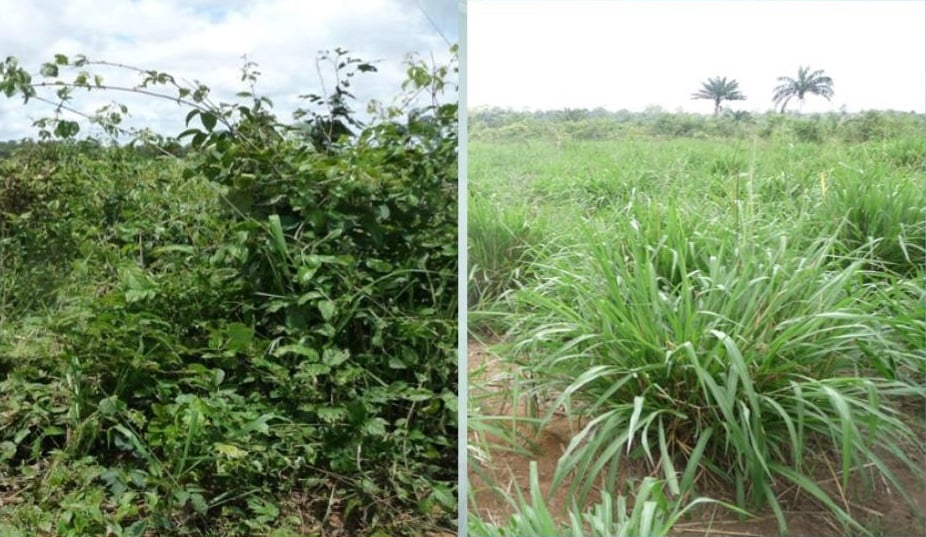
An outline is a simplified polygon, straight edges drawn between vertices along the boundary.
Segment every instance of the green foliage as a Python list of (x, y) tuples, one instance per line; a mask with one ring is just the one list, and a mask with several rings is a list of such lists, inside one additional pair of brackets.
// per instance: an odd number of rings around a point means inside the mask
[(721, 110), (721, 103), (725, 100), (745, 100), (746, 98), (739, 90), (739, 84), (734, 78), (728, 81), (726, 77), (717, 77), (709, 78), (706, 82), (702, 82), (702, 87), (699, 91), (692, 94), (692, 99), (705, 99), (713, 101), (715, 105), (714, 114), (715, 116), (719, 114)]
[[(251, 87), (238, 104), (212, 104), (206, 85), (183, 86), (166, 73), (136, 69), (145, 92), (188, 105), (187, 129), (175, 139), (135, 131), (136, 144), (118, 147), (72, 140), (77, 132), (60, 112), (37, 122), (45, 142), (19, 149), (0, 164), (4, 168), (2, 283), (0, 475), (9, 476), (22, 500), (0, 515), (0, 524), (33, 533), (53, 523), (61, 534), (247, 535), (280, 531), (414, 534), (452, 526), (456, 504), (456, 105), (443, 103), (455, 65), (432, 67), (410, 58), (405, 93), (430, 95), (430, 104), (386, 109), (365, 124), (355, 117), (348, 90), (355, 74), (373, 72), (372, 66), (338, 50), (321, 58), (340, 66), (333, 96), (309, 96), (294, 125), (282, 123), (272, 114), (269, 100), (254, 93), (255, 65), (246, 62), (241, 79)], [(110, 63), (60, 57), (42, 68), (42, 77), (55, 78), (76, 70), (73, 81), (50, 80), (28, 86), (13, 60), (5, 63), (4, 88), (41, 101), (46, 88), (112, 89), (86, 69)], [(64, 481), (57, 493), (76, 500), (57, 504), (43, 496), (31, 469), (53, 461), (68, 475), (78, 475), (85, 460), (96, 479)], [(113, 134), (123, 132), (118, 120), (127, 111), (119, 108), (91, 119)], [(337, 137), (330, 128), (337, 121), (351, 128)]]
[(816, 70), (811, 72), (809, 67), (801, 66), (798, 70), (798, 78), (778, 77), (779, 85), (774, 89), (773, 101), (776, 106), (780, 105), (780, 109), (783, 114), (790, 100), (796, 97), (802, 105), (806, 95), (811, 94), (821, 96), (828, 100), (834, 95), (832, 78), (824, 74), (823, 70)]
[[(469, 119), (469, 137), (475, 141), (529, 142), (555, 139), (576, 141), (587, 140), (611, 140), (649, 136), (718, 139), (739, 139), (756, 137), (800, 141), (798, 132), (810, 132), (808, 141), (852, 141), (881, 140), (893, 142), (901, 141), (922, 143), (922, 133), (926, 125), (926, 118), (922, 114), (876, 111), (866, 111), (859, 114), (832, 113), (810, 115), (806, 117), (785, 115), (771, 112), (753, 115), (740, 111), (729, 111), (715, 117), (695, 114), (673, 113), (657, 110), (634, 113), (626, 111), (586, 110), (570, 111), (576, 119), (564, 120), (562, 111), (523, 112), (500, 109), (472, 109)], [(913, 163), (922, 152), (916, 153), (911, 149), (907, 157)]]
[[(667, 139), (639, 127), (660, 115), (614, 116), (611, 140), (557, 140), (545, 135), (567, 127), (540, 114), (517, 116), (521, 124), (537, 123), (526, 137), (507, 139), (473, 119), (476, 138), (470, 145), (471, 207), (491, 206), (495, 220), (537, 231), (537, 238), (526, 238), (519, 278), (470, 315), (471, 329), (490, 325), (505, 341), (494, 349), (513, 373), (509, 405), (532, 411), (525, 417), (474, 415), (470, 420), (478, 438), (493, 434), (502, 449), (522, 446), (524, 439), (495, 433), (504, 418), (532, 431), (565, 413), (580, 430), (559, 462), (552, 489), (567, 487), (578, 506), (595, 490), (615, 497), (623, 491), (616, 477), (629, 470), (665, 480), (694, 463), (692, 493), (730, 491), (722, 498), (754, 513), (776, 517), (783, 534), (788, 528), (788, 488), (814, 500), (849, 532), (873, 532), (872, 522), (852, 504), (865, 499), (872, 478), (890, 484), (901, 501), (918, 491), (901, 483), (922, 478), (916, 424), (924, 395), (923, 249), (926, 204), (919, 173), (908, 166), (924, 156), (921, 115), (880, 113), (888, 138), (849, 143), (854, 117), (765, 115), (740, 125), (749, 142), (734, 134), (707, 134), (707, 127), (733, 118), (701, 118), (705, 140), (689, 135)], [(521, 516), (509, 529), (481, 528), (490, 535), (522, 530), (543, 519), (539, 506), (518, 500)], [(479, 252), (486, 235), (471, 232), (474, 251)], [(796, 131), (804, 126), (819, 138), (800, 140)], [(471, 456), (481, 456), (488, 445), (478, 444)], [(506, 115), (491, 117), (503, 129)]]
[(821, 143), (823, 140), (822, 130), (819, 122), (814, 120), (796, 119), (790, 125), (793, 133), (796, 140), (800, 142)]
[(474, 518), (469, 529), (471, 535), (482, 537), (516, 537), (526, 535), (542, 537), (586, 537), (618, 537), (645, 536), (664, 537), (672, 534), (673, 526), (689, 512), (701, 504), (717, 503), (726, 508), (745, 513), (731, 505), (705, 498), (698, 498), (686, 503), (683, 499), (688, 496), (679, 496), (672, 485), (667, 482), (648, 477), (644, 479), (632, 491), (632, 507), (628, 507), (628, 497), (623, 495), (614, 496), (606, 491), (601, 501), (581, 514), (572, 511), (569, 525), (556, 523), (556, 516), (545, 503), (540, 485), (536, 462), (531, 462), (529, 474), (530, 500), (526, 499), (518, 489), (516, 496), (506, 498), (517, 511), (504, 525), (495, 525)]
[(926, 195), (920, 181), (910, 178), (906, 180), (888, 180), (882, 179), (889, 168), (882, 163), (872, 163), (868, 170), (839, 170), (830, 180), (828, 193), (821, 206), (820, 217), (825, 221), (843, 223), (839, 229), (839, 236), (845, 250), (866, 249), (871, 260), (871, 269), (897, 272), (909, 278), (921, 272), (926, 264)]
[[(882, 379), (857, 368), (866, 355), (854, 342), (867, 341), (874, 356), (885, 343), (845, 290), (856, 285), (857, 264), (836, 273), (825, 264), (826, 252), (820, 246), (793, 256), (784, 245), (770, 251), (726, 252), (714, 245), (707, 267), (690, 266), (681, 252), (698, 244), (654, 244), (626, 229), (627, 247), (613, 248), (599, 235), (588, 237), (585, 254), (564, 253), (547, 263), (556, 268), (535, 288), (517, 293), (524, 304), (510, 324), (519, 339), (511, 354), (533, 358), (522, 365), (540, 397), (558, 396), (552, 406), (588, 419), (588, 426), (573, 441), (564, 457), (567, 462), (552, 484), (556, 489), (568, 475), (577, 477), (572, 489), (583, 499), (603, 469), (626, 455), (644, 458), (656, 467), (677, 463), (700, 438), (712, 436), (705, 448), (703, 467), (737, 491), (737, 504), (751, 508), (768, 505), (780, 510), (770, 486), (774, 479), (788, 480), (846, 516), (831, 499), (800, 478), (808, 442), (841, 453), (845, 480), (859, 461), (873, 461), (891, 481), (896, 480), (872, 448), (896, 451), (896, 446), (915, 441), (915, 434), (897, 418), (898, 411), (880, 397), (918, 396), (918, 386)], [(675, 266), (660, 265), (657, 254), (667, 248)], [(868, 437), (874, 427), (880, 431), (875, 439)]]
[(528, 207), (508, 207), (499, 215), (497, 205), (484, 200), (473, 199), (468, 214), (468, 229), (471, 245), (468, 251), (470, 263), (470, 302), (474, 307), (482, 301), (490, 301), (500, 296), (504, 290), (514, 287), (516, 282), (530, 275), (525, 272), (533, 256), (530, 247), (550, 237), (543, 237), (534, 224), (529, 224), (532, 220)]

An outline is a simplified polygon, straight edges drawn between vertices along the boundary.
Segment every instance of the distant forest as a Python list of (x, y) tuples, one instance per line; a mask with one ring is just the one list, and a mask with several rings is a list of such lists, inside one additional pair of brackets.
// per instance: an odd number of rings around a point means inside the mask
[[(138, 143), (134, 145), (137, 155), (144, 157), (151, 157), (171, 155), (176, 156), (183, 156), (188, 152), (189, 148), (173, 140), (169, 140), (158, 144), (150, 143)], [(0, 141), (0, 159), (7, 158), (19, 149), (24, 149), (41, 144), (44, 145), (62, 143), (57, 141), (46, 141), (38, 142), (31, 139), (23, 139), (19, 140), (14, 140)], [(94, 140), (83, 140), (76, 143), (99, 148), (102, 144)]]
[(846, 142), (859, 142), (888, 139), (904, 132), (921, 134), (926, 125), (926, 113), (871, 110), (853, 113), (843, 111), (824, 113), (805, 113), (768, 111), (764, 113), (727, 110), (717, 115), (710, 115), (669, 111), (654, 105), (641, 113), (624, 110), (613, 111), (602, 108), (522, 111), (493, 107), (482, 107), (469, 110), (467, 135), (472, 138), (511, 139), (543, 137), (590, 140), (639, 135), (647, 136), (704, 138), (793, 136), (799, 141), (820, 142), (829, 139), (836, 139)]

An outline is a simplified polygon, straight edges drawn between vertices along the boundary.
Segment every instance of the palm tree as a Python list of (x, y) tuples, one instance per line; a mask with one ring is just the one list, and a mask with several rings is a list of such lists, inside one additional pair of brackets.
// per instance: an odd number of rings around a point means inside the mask
[(747, 98), (739, 92), (738, 83), (735, 79), (728, 80), (724, 77), (713, 77), (702, 83), (702, 88), (697, 92), (692, 94), (692, 99), (706, 99), (714, 101), (715, 106), (714, 115), (718, 115), (721, 109), (721, 102), (725, 100), (729, 101), (736, 100), (744, 100)]
[(830, 100), (834, 93), (833, 88), (833, 80), (821, 70), (810, 72), (810, 68), (801, 66), (798, 71), (798, 77), (794, 79), (787, 77), (779, 77), (777, 81), (782, 82), (775, 89), (773, 100), (776, 105), (781, 104), (781, 113), (785, 112), (786, 107), (791, 98), (797, 97), (802, 108), (806, 93), (818, 95)]
[(748, 111), (742, 110), (733, 111), (729, 109), (725, 111), (724, 115), (730, 118), (737, 123), (751, 121), (752, 117)]

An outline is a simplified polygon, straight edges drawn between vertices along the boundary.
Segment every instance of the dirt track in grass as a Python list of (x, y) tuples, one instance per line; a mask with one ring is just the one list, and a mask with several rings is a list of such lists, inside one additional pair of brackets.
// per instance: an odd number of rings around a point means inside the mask
[[(513, 513), (511, 505), (491, 487), (487, 480), (513, 497), (518, 489), (529, 499), (529, 467), (532, 460), (537, 462), (540, 485), (547, 504), (563, 523), (567, 522), (566, 508), (570, 503), (567, 485), (551, 491), (550, 486), (559, 457), (580, 428), (580, 424), (572, 424), (563, 416), (558, 416), (549, 427), (535, 435), (522, 425), (521, 431), (534, 438), (533, 450), (526, 441), (522, 445), (531, 455), (491, 448), (481, 462), (470, 455), (470, 515), (502, 525)], [(847, 499), (851, 512), (876, 535), (889, 536), (923, 535), (926, 531), (926, 522), (920, 513), (926, 513), (926, 485), (897, 461), (888, 460), (889, 466), (917, 502), (917, 511), (911, 511), (897, 492), (881, 478), (876, 478), (873, 493), (857, 499)], [(486, 416), (524, 415), (525, 408), (513, 409), (509, 400), (503, 394), (510, 384), (511, 372), (491, 350), (490, 344), (470, 339), (468, 353), (468, 366), (470, 373), (470, 397), (479, 402), (477, 407), (471, 406), (471, 411)], [(737, 515), (709, 504), (692, 517), (676, 525), (674, 535), (680, 537), (712, 535), (758, 537), (778, 534), (777, 522), (771, 513), (763, 513), (755, 519), (740, 520)], [(796, 494), (794, 488), (780, 487), (779, 497), (786, 511), (791, 536), (842, 536), (848, 534), (817, 501), (805, 494)], [(826, 491), (840, 496), (838, 475), (821, 464), (815, 473), (818, 482)], [(923, 445), (911, 447), (905, 451), (916, 463), (925, 464)], [(732, 502), (731, 491), (717, 490), (701, 491), (703, 495)], [(911, 409), (911, 421), (922, 424), (923, 408)], [(598, 491), (593, 491), (586, 507), (599, 501)], [(477, 443), (479, 439), (471, 430), (470, 443)], [(498, 438), (487, 438), (491, 442)]]

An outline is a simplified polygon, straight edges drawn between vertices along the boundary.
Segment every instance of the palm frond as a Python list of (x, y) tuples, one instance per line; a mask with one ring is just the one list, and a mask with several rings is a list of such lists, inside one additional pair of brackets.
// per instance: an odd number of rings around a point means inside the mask
[(725, 77), (713, 77), (702, 83), (702, 88), (691, 95), (693, 99), (703, 99), (712, 100), (715, 105), (715, 115), (719, 113), (722, 101), (744, 100), (747, 98), (740, 92), (738, 82), (734, 79), (729, 80)]
[(776, 105), (781, 103), (781, 111), (784, 112), (790, 98), (797, 97), (802, 103), (807, 93), (820, 96), (830, 101), (834, 94), (832, 78), (825, 75), (823, 70), (816, 70), (811, 72), (809, 66), (799, 66), (797, 79), (784, 76), (778, 77), (777, 81), (781, 83), (776, 86), (773, 101)]

